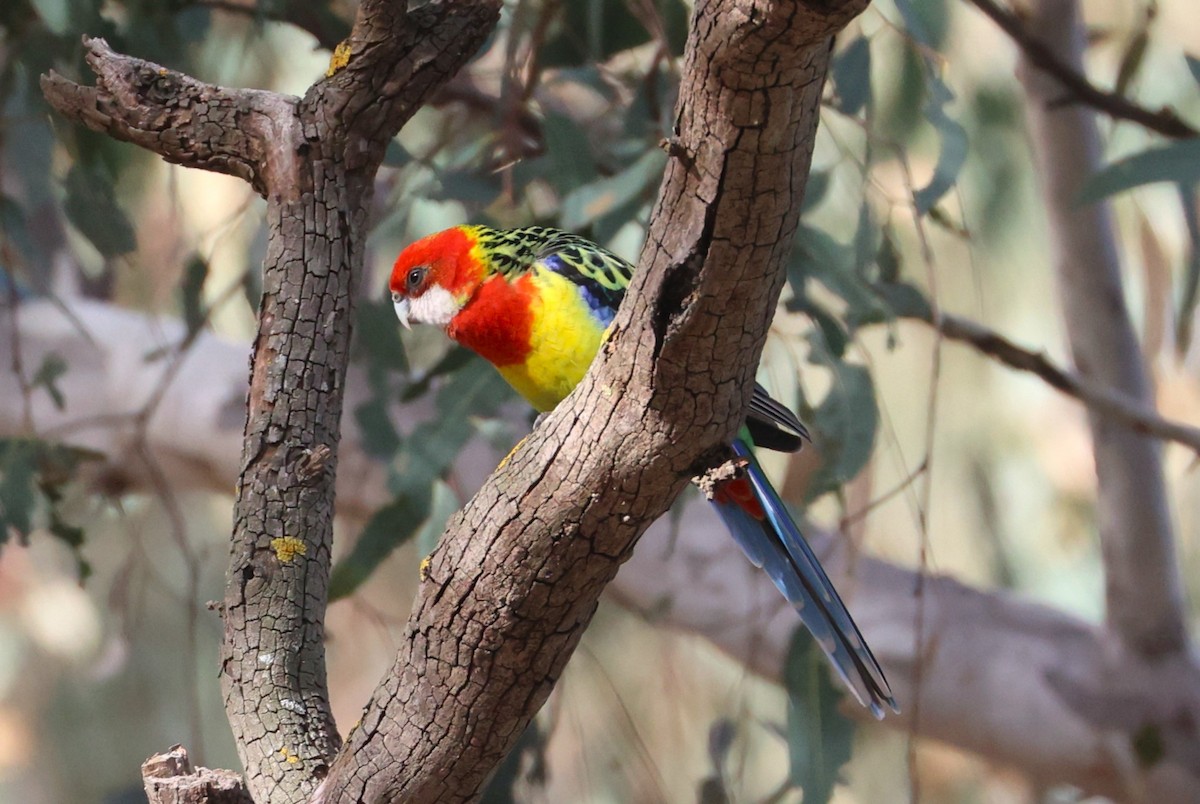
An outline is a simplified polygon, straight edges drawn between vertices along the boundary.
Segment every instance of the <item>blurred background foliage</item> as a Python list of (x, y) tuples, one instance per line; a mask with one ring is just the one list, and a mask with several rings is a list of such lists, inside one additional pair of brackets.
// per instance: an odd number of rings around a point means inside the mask
[[(839, 38), (794, 257), (759, 377), (812, 425), (817, 448), (769, 462), (791, 502), (885, 558), (913, 567), (926, 545), (927, 569), (1018, 592), (1098, 620), (1104, 598), (1093, 511), (1095, 484), (1082, 409), (1032, 378), (1016, 375), (957, 345), (940, 345), (927, 322), (934, 306), (965, 315), (1066, 363), (1010, 42), (970, 5), (942, 0), (879, 0)], [(354, 349), (372, 393), (348, 414), (365, 433), (367, 449), (386, 466), (392, 501), (366, 522), (340, 520), (329, 622), (331, 685), (339, 723), (350, 724), (390, 658), (412, 596), (417, 562), (471, 491), (460, 452), (480, 440), (502, 455), (529, 421), (496, 374), (431, 331), (400, 332), (382, 290), (391, 259), (407, 241), (454, 223), (548, 224), (579, 231), (635, 261), (665, 162), (690, 5), (680, 0), (512, 0), (485, 51), (397, 136), (380, 176)], [(201, 330), (244, 341), (252, 335), (265, 240), (262, 201), (238, 180), (169, 167), (141, 150), (65, 124), (47, 111), (36, 82), (50, 68), (85, 82), (80, 34), (105, 36), (114, 48), (219, 84), (301, 93), (324, 72), (329, 50), (348, 29), (353, 3), (288, 0), (6, 0), (0, 10), (0, 293), (11, 314), (25, 298), (91, 298), (185, 322), (187, 337), (143, 345), (147, 361), (175, 359)], [(220, 598), (231, 497), (217, 493), (98, 488), (75, 482), (77, 467), (98, 457), (38, 428), (27, 410), (28, 432), (0, 439), (0, 536), (23, 545), (0, 553), (0, 799), (15, 801), (140, 801), (137, 766), (150, 753), (184, 741), (204, 765), (237, 766), (216, 683), (219, 619), (204, 604)], [(855, 728), (832, 710), (837, 697), (802, 640), (791, 651), (787, 691), (761, 681), (699, 639), (669, 632), (615, 605), (604, 605), (554, 697), (491, 787), (487, 801), (800, 801), (905, 801), (911, 772), (921, 773), (923, 801), (1072, 800), (1071, 790), (1034, 790), (1017, 775), (935, 743), (920, 743), (873, 726)], [(1136, 125), (1101, 119), (1110, 169), (1088, 186), (1091, 199), (1113, 194), (1131, 298), (1166, 416), (1194, 420), (1200, 393), (1192, 331), (1198, 292), (1197, 141), (1168, 142)], [(1200, 120), (1200, 21), (1187, 0), (1084, 2), (1091, 34), (1088, 69), (1097, 82)], [(1165, 452), (1180, 526), (1181, 563), (1190, 579), (1197, 573), (1197, 485), (1189, 454), (1173, 446)], [(55, 383), (72, 370), (73, 354), (18, 368), (28, 405), (70, 406)], [(394, 405), (424, 401), (427, 421), (401, 424)], [(921, 469), (931, 469), (930, 510), (920, 510)], [(939, 394), (932, 433), (927, 425), (935, 380)], [(175, 383), (204, 383), (184, 368)]]

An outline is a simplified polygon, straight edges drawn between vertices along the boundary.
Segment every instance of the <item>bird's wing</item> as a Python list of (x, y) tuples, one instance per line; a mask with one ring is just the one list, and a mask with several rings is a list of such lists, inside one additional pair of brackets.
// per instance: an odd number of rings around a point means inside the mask
[(583, 238), (566, 232), (553, 232), (534, 255), (534, 265), (553, 272), (575, 284), (593, 311), (606, 325), (611, 322), (630, 282), (634, 268), (630, 263)]
[(756, 382), (747, 414), (746, 424), (755, 445), (767, 449), (784, 452), (794, 452), (800, 450), (805, 441), (812, 441), (808, 431), (792, 411), (769, 395), (765, 388)]

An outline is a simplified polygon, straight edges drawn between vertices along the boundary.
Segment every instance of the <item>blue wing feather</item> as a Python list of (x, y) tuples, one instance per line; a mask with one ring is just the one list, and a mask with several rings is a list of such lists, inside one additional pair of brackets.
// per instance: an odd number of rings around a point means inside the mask
[(724, 522), (752, 563), (763, 569), (796, 610), (854, 696), (878, 718), (883, 718), (883, 703), (894, 711), (899, 711), (883, 672), (820, 563), (758, 465), (746, 443), (739, 438), (732, 443), (735, 454), (748, 460), (747, 472), (756, 497), (766, 513), (766, 520), (758, 520), (734, 502), (713, 501)]

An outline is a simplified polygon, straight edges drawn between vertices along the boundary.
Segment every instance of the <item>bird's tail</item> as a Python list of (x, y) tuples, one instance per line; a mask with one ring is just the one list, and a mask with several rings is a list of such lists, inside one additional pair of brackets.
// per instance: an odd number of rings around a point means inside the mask
[(861, 704), (869, 708), (876, 718), (883, 718), (885, 704), (895, 712), (899, 711), (887, 681), (878, 663), (815, 555), (758, 465), (746, 443), (739, 439), (733, 442), (734, 453), (747, 460), (745, 474), (720, 486), (713, 502), (725, 523), (751, 561), (766, 571), (776, 586), (796, 609), (841, 678)]

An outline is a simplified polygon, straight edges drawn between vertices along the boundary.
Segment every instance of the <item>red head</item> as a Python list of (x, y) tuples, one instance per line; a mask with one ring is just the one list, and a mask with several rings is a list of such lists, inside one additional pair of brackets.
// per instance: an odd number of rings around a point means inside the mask
[(485, 266), (471, 252), (477, 240), (468, 226), (451, 228), (426, 237), (411, 244), (400, 253), (392, 270), (389, 285), (393, 302), (400, 321), (408, 329), (413, 321), (446, 327), (468, 301), (485, 277)]

